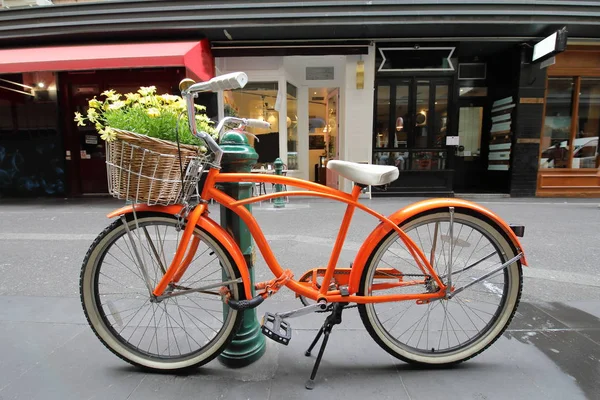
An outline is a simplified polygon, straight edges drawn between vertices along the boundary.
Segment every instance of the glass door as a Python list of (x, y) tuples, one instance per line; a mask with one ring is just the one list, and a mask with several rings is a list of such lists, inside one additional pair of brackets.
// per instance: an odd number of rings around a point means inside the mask
[[(339, 136), (338, 131), (339, 123), (338, 118), (339, 90), (336, 89), (329, 92), (327, 100), (326, 113), (326, 148), (328, 160), (339, 159)], [(339, 185), (339, 175), (332, 170), (327, 169), (327, 178), (326, 182), (327, 186), (338, 189)]]
[(445, 79), (430, 79), (412, 78), (408, 79), (379, 81), (376, 86), (375, 122), (373, 137), (373, 163), (383, 165), (395, 165), (401, 170), (426, 171), (445, 170), (447, 154), (445, 145), (448, 123), (448, 110), (450, 81)]

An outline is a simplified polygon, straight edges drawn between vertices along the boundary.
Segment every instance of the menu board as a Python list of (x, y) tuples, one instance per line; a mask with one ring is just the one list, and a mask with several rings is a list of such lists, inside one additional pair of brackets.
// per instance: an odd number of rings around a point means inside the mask
[(512, 137), (512, 132), (511, 128), (512, 122), (512, 112), (516, 106), (513, 97), (511, 96), (494, 101), (491, 113), (491, 123), (488, 163), (488, 170), (501, 171), (508, 171), (510, 168), (510, 160)]

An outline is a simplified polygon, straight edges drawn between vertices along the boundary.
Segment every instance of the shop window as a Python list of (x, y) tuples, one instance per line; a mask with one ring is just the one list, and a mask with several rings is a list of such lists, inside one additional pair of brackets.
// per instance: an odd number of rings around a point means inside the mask
[[(390, 113), (390, 85), (379, 85), (377, 88), (376, 111), (376, 123), (374, 135), (375, 135), (375, 148), (385, 148), (388, 146)], [(397, 124), (397, 130), (401, 130), (404, 122), (401, 119)]]
[(433, 147), (445, 147), (445, 139), (447, 134), (448, 112), (448, 101), (449, 89), (448, 85), (443, 85), (439, 84), (435, 86), (435, 98), (434, 105), (435, 111), (434, 115), (433, 128), (434, 140)]
[(224, 115), (245, 118), (252, 118), (266, 121), (270, 123), (270, 129), (248, 128), (249, 132), (257, 136), (258, 141), (249, 135), (248, 139), (251, 145), (253, 145), (259, 157), (258, 164), (272, 164), (276, 158), (280, 157), (279, 150), (279, 113), (275, 108), (278, 92), (278, 82), (253, 82), (248, 84), (242, 89), (224, 92)]
[(568, 168), (569, 154), (571, 146), (570, 134), (571, 130), (573, 104), (575, 92), (575, 79), (571, 78), (554, 78), (548, 78), (548, 85), (546, 97), (546, 110), (541, 143), (542, 153), (540, 159), (540, 168)]
[(596, 168), (596, 156), (600, 131), (600, 78), (581, 78), (579, 95), (576, 136), (574, 143), (572, 168)]
[(430, 86), (430, 81), (419, 81), (417, 84), (416, 107), (415, 128), (414, 134), (415, 138), (415, 147), (420, 148), (428, 148), (428, 129), (430, 125), (428, 120), (430, 111), (429, 108)]
[(396, 86), (396, 105), (395, 109), (396, 111), (394, 127), (395, 131), (394, 138), (395, 136), (394, 148), (408, 148), (408, 135), (409, 129), (408, 125), (409, 117), (409, 85), (404, 83)]
[(293, 170), (298, 169), (298, 138), (297, 134), (298, 130), (297, 103), (297, 88), (293, 85), (287, 82), (287, 115), (286, 119), (287, 135), (287, 169)]

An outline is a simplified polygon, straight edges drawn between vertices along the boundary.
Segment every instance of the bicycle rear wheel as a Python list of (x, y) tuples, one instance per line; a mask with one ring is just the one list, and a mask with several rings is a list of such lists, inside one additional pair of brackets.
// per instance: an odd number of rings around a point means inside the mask
[[(176, 287), (171, 287), (173, 291), (191, 289), (214, 284), (219, 285), (212, 289), (164, 299), (159, 302), (151, 302), (150, 293), (139, 265), (137, 252), (142, 259), (153, 289), (171, 263), (183, 232), (177, 225), (178, 221), (175, 217), (166, 215), (138, 214), (137, 221), (130, 215), (127, 221), (132, 238), (128, 234), (121, 220), (115, 221), (100, 234), (88, 251), (83, 263), (80, 280), (80, 290), (82, 305), (90, 326), (104, 345), (119, 357), (134, 365), (156, 370), (181, 370), (202, 365), (216, 357), (232, 339), (241, 321), (242, 314), (224, 305), (219, 294), (220, 283), (237, 279), (240, 275), (236, 265), (217, 241), (208, 233), (196, 227), (193, 237), (200, 238), (200, 244), (189, 267)], [(237, 283), (223, 283), (230, 291), (232, 298), (239, 299), (243, 294), (243, 286)]]
[[(363, 304), (359, 305), (359, 311), (365, 327), (373, 338), (381, 347), (394, 356), (407, 362), (422, 364), (448, 365), (464, 361), (477, 355), (491, 345), (503, 332), (511, 321), (519, 301), (522, 287), (521, 263), (517, 261), (493, 275), (471, 286), (448, 300), (439, 300), (420, 305), (414, 301)], [(452, 287), (458, 288), (472, 282), (516, 256), (515, 250), (503, 231), (483, 217), (464, 209), (456, 209), (453, 218), (453, 233), (450, 237), (450, 213), (446, 210), (434, 210), (417, 215), (400, 226), (430, 259), (436, 272), (443, 282), (447, 283), (448, 265), (452, 262)], [(396, 233), (392, 232), (381, 241), (372, 254), (362, 274), (359, 295), (377, 295), (407, 293), (429, 293), (437, 291), (436, 285), (420, 270)], [(398, 281), (400, 275), (404, 281), (415, 281), (413, 285), (383, 290), (372, 290), (374, 284)]]

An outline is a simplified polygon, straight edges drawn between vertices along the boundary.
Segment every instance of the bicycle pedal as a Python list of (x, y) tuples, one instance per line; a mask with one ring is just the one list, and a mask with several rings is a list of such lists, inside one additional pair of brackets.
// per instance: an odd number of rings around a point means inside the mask
[(288, 345), (291, 339), (292, 333), (292, 329), (289, 323), (282, 319), (279, 315), (267, 312), (264, 316), (262, 321), (262, 325), (261, 329), (263, 334), (269, 338), (279, 343), (284, 345)]

